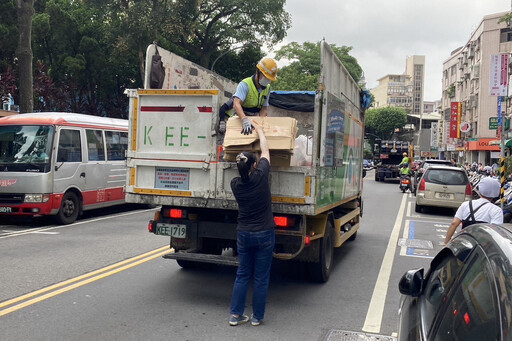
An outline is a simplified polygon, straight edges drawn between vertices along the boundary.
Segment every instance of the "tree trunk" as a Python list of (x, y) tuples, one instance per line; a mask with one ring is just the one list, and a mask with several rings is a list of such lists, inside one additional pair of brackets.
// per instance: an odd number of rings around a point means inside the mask
[(32, 20), (34, 13), (34, 0), (17, 0), (18, 9), (17, 9), (19, 32), (19, 41), (16, 53), (19, 60), (18, 68), (19, 67), (18, 75), (19, 73), (20, 113), (27, 113), (33, 111), (33, 82), (32, 63), (33, 55), (31, 47), (31, 38)]

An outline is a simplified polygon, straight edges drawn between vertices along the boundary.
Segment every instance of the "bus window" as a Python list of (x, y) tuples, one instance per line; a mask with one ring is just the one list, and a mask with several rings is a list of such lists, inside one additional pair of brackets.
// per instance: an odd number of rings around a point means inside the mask
[(125, 152), (127, 148), (128, 140), (128, 133), (122, 132), (106, 131), (105, 133), (107, 152), (107, 160), (125, 160), (126, 156), (125, 157)]
[(59, 144), (57, 158), (57, 162), (81, 162), (82, 160), (80, 134), (80, 130), (74, 130), (62, 129), (60, 132)]
[(86, 130), (86, 134), (88, 150), (88, 161), (105, 161), (105, 155), (103, 139), (103, 135), (101, 130)]

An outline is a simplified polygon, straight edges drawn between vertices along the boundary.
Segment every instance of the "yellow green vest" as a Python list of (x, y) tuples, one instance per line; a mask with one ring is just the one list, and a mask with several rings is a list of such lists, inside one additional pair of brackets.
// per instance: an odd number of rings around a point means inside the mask
[[(248, 85), (249, 90), (245, 99), (242, 104), (242, 108), (245, 113), (252, 114), (259, 112), (269, 95), (270, 91), (270, 85), (269, 85), (259, 93), (257, 89), (252, 76), (242, 80), (244, 82)], [(234, 116), (236, 113), (233, 109), (226, 112), (229, 116)]]

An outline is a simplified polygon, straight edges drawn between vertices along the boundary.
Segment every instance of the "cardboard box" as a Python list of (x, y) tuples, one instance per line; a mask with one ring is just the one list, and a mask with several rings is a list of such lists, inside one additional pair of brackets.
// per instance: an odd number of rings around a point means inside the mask
[[(263, 128), (270, 150), (287, 151), (293, 153), (295, 143), (295, 139), (298, 128), (296, 119), (288, 117), (249, 117), (250, 120), (257, 121)], [(254, 131), (248, 135), (241, 134), (242, 127), (241, 120), (236, 116), (231, 118), (227, 121), (226, 132), (223, 145), (225, 152), (233, 151), (260, 151), (258, 134)]]
[[(271, 150), (270, 155), (270, 162), (271, 166), (274, 166), (289, 167), (291, 163), (292, 154), (288, 153), (280, 152), (276, 152), (278, 151), (272, 152)], [(236, 161), (236, 156), (240, 152), (224, 152), (224, 156), (223, 158), (225, 161), (234, 162)]]

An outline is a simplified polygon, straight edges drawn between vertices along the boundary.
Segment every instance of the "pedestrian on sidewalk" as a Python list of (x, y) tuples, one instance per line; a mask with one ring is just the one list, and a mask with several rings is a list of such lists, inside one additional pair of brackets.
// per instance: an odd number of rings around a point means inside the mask
[(480, 199), (463, 202), (456, 212), (452, 222), (447, 232), (445, 239), (445, 245), (449, 243), (458, 226), (462, 223), (462, 229), (470, 225), (477, 223), (503, 224), (503, 213), (500, 207), (499, 207), (493, 203), (496, 198), (499, 197), (500, 189), (500, 184), (496, 179), (489, 177), (485, 177), (478, 183), (478, 190), (480, 194)]
[(262, 128), (257, 122), (252, 122), (259, 137), (261, 149), (259, 163), (253, 153), (243, 152), (237, 155), (236, 160), (237, 166), (240, 176), (233, 179), (231, 183), (231, 187), (239, 208), (238, 214), (237, 237), (237, 250), (239, 258), (239, 264), (233, 289), (231, 303), (229, 325), (234, 326), (248, 322), (249, 317), (244, 314), (244, 310), (249, 283), (252, 278), (254, 279), (252, 303), (253, 307), (252, 326), (260, 325), (264, 317), (275, 238), (274, 230), (275, 226), (271, 204), (271, 196), (269, 179), (270, 169), (270, 160), (268, 144)]

